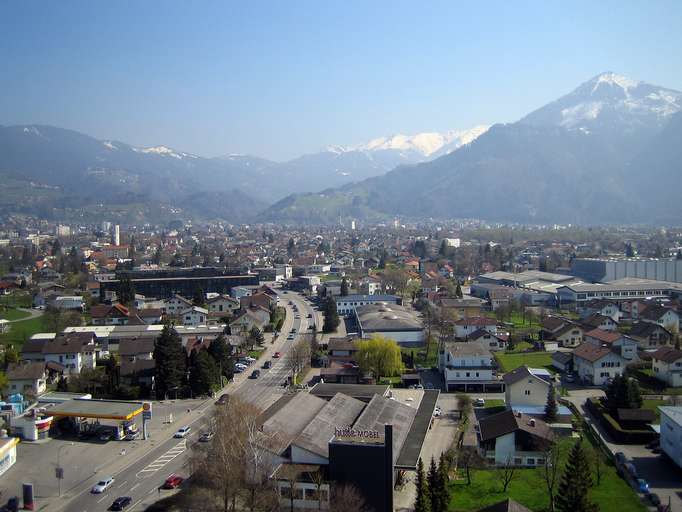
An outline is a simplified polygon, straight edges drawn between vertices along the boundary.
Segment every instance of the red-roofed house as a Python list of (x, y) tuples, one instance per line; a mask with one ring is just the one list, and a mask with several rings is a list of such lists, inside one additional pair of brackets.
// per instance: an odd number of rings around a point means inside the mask
[(608, 348), (612, 348), (619, 351), (622, 356), (629, 361), (637, 358), (637, 353), (638, 345), (637, 341), (616, 331), (607, 331), (600, 329), (594, 329), (585, 333), (585, 342), (598, 346), (603, 346)]
[(678, 387), (682, 386), (682, 351), (676, 349), (672, 347), (661, 347), (652, 354), (652, 369), (655, 378), (664, 382), (671, 387)]
[(622, 375), (628, 361), (621, 356), (618, 350), (613, 350), (613, 347), (600, 346), (587, 342), (578, 346), (573, 352), (574, 364), (574, 369), (582, 383), (592, 385), (601, 386), (605, 385), (617, 375)]

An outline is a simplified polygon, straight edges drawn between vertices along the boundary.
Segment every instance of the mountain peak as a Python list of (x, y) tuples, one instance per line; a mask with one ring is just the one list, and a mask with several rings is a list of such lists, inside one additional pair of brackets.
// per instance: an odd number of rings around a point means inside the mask
[(596, 76), (587, 83), (593, 84), (592, 93), (602, 84), (613, 85), (617, 86), (626, 91), (630, 89), (635, 88), (642, 82), (635, 80), (629, 78), (610, 71), (604, 72)]

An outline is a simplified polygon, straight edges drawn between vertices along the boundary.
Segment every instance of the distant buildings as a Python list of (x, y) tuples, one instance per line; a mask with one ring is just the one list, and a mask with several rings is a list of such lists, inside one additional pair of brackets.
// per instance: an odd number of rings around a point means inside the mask
[(678, 283), (682, 283), (682, 260), (671, 258), (576, 258), (571, 261), (571, 274), (589, 282), (609, 282), (626, 278), (637, 278), (655, 281), (664, 281)]

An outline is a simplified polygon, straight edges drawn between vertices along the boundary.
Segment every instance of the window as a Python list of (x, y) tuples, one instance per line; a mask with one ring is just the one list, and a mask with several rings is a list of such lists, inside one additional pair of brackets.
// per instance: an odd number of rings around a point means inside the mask
[(535, 465), (535, 458), (533, 458), (529, 457), (528, 459), (527, 457), (527, 465)]
[(536, 465), (540, 466), (545, 464), (545, 459), (543, 458), (537, 458), (536, 461)]
[(514, 464), (517, 465), (522, 465), (523, 461), (521, 457), (514, 457)]
[(531, 391), (529, 390), (525, 390), (524, 393), (524, 395), (529, 396), (531, 393)]
[(467, 378), (470, 377), (470, 372), (466, 372), (466, 376)]

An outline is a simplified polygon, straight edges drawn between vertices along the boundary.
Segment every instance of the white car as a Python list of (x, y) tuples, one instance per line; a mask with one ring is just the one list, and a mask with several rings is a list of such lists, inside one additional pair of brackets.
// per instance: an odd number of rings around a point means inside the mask
[(485, 400), (482, 398), (478, 398), (474, 400), (474, 406), (477, 407), (485, 407)]
[(191, 426), (185, 426), (181, 428), (174, 434), (174, 438), (184, 438), (189, 434), (191, 430)]
[(98, 494), (102, 493), (111, 486), (114, 482), (114, 477), (108, 477), (101, 480), (96, 484), (95, 484), (91, 490), (92, 494)]

